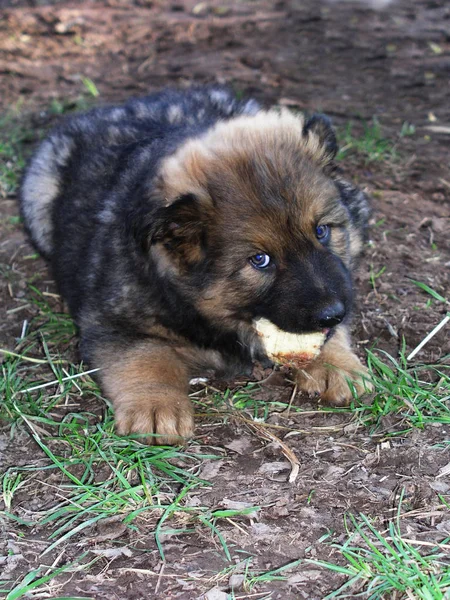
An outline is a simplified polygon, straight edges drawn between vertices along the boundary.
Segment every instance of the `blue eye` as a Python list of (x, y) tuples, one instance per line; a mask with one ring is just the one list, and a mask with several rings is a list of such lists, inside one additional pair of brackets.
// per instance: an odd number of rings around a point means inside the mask
[(264, 269), (270, 264), (271, 260), (270, 256), (264, 253), (259, 253), (249, 258), (249, 260), (253, 267), (254, 267), (258, 269)]
[(330, 227), (327, 225), (318, 225), (316, 228), (316, 236), (318, 240), (322, 243), (326, 243), (328, 241), (330, 234)]

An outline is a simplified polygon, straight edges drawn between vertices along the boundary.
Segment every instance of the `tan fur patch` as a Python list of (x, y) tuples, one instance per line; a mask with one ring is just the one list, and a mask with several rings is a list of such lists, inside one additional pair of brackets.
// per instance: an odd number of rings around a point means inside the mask
[(193, 435), (193, 408), (187, 395), (189, 378), (186, 366), (171, 348), (148, 341), (123, 349), (113, 346), (102, 348), (95, 357), (95, 364), (101, 365), (100, 376), (103, 388), (114, 405), (117, 429), (120, 434), (150, 434), (146, 441), (156, 444), (178, 444)]
[(284, 109), (280, 111), (274, 110), (265, 112), (261, 111), (255, 116), (241, 116), (225, 122), (220, 122), (203, 135), (188, 141), (173, 155), (164, 160), (161, 170), (161, 174), (168, 201), (184, 193), (189, 189), (194, 194), (204, 195), (209, 169), (214, 163), (223, 165), (222, 161), (247, 156), (263, 155), (269, 150), (273, 167), (278, 172), (277, 166), (283, 165), (285, 151), (290, 148), (294, 148), (305, 157), (322, 166), (328, 161), (324, 146), (320, 142), (319, 137), (313, 133), (303, 134), (304, 119), (302, 115), (295, 116), (290, 112)]
[(344, 263), (348, 268), (350, 265), (350, 252), (349, 243), (346, 232), (338, 228), (332, 229), (331, 238), (331, 246), (334, 252), (342, 258)]
[(358, 257), (361, 253), (363, 244), (362, 239), (361, 232), (356, 230), (352, 227), (349, 227), (349, 234), (350, 254), (352, 258)]

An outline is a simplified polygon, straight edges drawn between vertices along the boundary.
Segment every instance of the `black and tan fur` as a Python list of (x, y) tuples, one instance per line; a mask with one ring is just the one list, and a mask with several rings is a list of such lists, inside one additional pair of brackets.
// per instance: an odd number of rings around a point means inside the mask
[[(351, 272), (361, 251), (368, 214), (366, 195), (336, 175), (333, 162), (338, 147), (326, 116), (308, 118), (285, 111), (264, 111), (253, 101), (238, 101), (225, 88), (209, 87), (180, 91), (166, 91), (116, 107), (99, 109), (66, 120), (47, 137), (28, 166), (21, 189), (21, 207), (25, 223), (36, 246), (49, 260), (60, 289), (79, 327), (82, 358), (99, 370), (101, 384), (114, 405), (118, 431), (155, 434), (156, 443), (172, 443), (193, 434), (193, 412), (187, 395), (189, 378), (206, 371), (220, 373), (249, 371), (254, 360), (267, 361), (252, 322), (263, 316), (285, 331), (306, 332), (323, 328), (322, 314), (337, 301), (342, 308), (341, 322), (332, 330), (319, 358), (297, 377), (301, 387), (311, 393), (320, 392), (327, 401), (341, 405), (352, 397), (346, 379), (352, 377), (360, 393), (362, 365), (351, 350), (347, 328), (353, 297)], [(273, 259), (265, 271), (256, 269), (248, 259), (261, 251)], [(326, 245), (317, 239), (316, 226), (329, 225), (331, 234)]]

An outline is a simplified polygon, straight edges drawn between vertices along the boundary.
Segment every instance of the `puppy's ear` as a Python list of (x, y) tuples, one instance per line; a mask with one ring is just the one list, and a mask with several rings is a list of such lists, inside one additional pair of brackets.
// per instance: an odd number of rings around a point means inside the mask
[(337, 139), (330, 120), (326, 115), (320, 114), (316, 114), (306, 120), (303, 129), (303, 134), (306, 136), (312, 133), (318, 137), (321, 145), (324, 147), (326, 155), (329, 161), (332, 161), (336, 156), (338, 149)]
[(206, 208), (194, 194), (185, 194), (176, 199), (173, 203), (166, 207), (161, 207), (149, 220), (144, 241), (144, 246), (148, 252), (152, 245), (160, 244), (178, 261), (186, 266), (192, 266), (201, 261), (204, 256), (206, 247), (206, 238), (208, 219), (208, 212)]

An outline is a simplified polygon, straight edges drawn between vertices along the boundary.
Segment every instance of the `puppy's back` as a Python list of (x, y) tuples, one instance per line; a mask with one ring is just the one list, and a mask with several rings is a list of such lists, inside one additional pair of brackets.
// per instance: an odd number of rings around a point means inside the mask
[[(38, 148), (25, 171), (20, 193), (20, 204), (25, 225), (34, 243), (43, 256), (51, 259), (53, 254), (55, 222), (55, 202), (70, 202), (72, 197), (79, 195), (78, 209), (92, 211), (94, 206), (101, 210), (100, 202), (92, 202), (94, 196), (105, 192), (112, 180), (116, 180), (119, 172), (126, 168), (127, 149), (131, 150), (140, 145), (147, 146), (147, 151), (153, 144), (158, 147), (146, 153), (150, 167), (165, 154), (170, 153), (187, 137), (199, 135), (220, 120), (226, 120), (238, 114), (255, 114), (260, 108), (254, 100), (238, 101), (228, 89), (218, 86), (210, 86), (183, 91), (168, 90), (139, 99), (132, 100), (122, 106), (94, 109), (87, 113), (68, 118), (51, 132)], [(87, 196), (86, 203), (81, 207), (82, 198)], [(80, 185), (84, 191), (80, 195)]]

